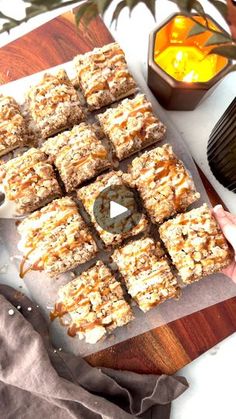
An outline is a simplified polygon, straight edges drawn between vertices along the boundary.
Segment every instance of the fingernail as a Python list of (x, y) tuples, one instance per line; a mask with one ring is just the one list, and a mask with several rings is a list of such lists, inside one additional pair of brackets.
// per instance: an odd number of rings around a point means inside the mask
[(224, 210), (221, 204), (216, 205), (213, 209), (213, 210), (215, 213), (221, 215), (219, 214), (223, 215), (224, 214)]

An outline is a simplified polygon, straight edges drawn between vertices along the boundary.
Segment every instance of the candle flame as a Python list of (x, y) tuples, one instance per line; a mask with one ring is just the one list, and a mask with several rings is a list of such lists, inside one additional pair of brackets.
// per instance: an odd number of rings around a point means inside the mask
[(182, 61), (184, 55), (182, 51), (179, 51), (176, 55), (176, 61), (180, 62), (181, 61)]
[(190, 71), (183, 79), (184, 83), (185, 82), (191, 83), (193, 81), (195, 73), (194, 70)]

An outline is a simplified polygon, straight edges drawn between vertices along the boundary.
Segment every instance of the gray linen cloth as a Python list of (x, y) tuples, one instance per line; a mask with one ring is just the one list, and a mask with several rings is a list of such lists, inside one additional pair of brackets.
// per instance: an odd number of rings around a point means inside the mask
[[(77, 356), (56, 350), (50, 344), (47, 326), (39, 308), (34, 304), (23, 294), (5, 285), (0, 285), (0, 415), (1, 419), (68, 419), (72, 418), (93, 419), (103, 418), (126, 419), (136, 417), (147, 419), (169, 419), (171, 402), (188, 388), (185, 378), (163, 375), (154, 375), (138, 374), (126, 371), (116, 371), (111, 369), (91, 367), (86, 361)], [(28, 307), (33, 308), (29, 312)]]

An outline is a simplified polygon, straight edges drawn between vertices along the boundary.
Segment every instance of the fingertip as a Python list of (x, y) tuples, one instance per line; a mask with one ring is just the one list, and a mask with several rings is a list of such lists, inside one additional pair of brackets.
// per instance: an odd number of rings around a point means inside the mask
[(224, 213), (225, 213), (223, 208), (221, 204), (216, 205), (213, 209), (213, 212), (217, 215), (224, 215)]

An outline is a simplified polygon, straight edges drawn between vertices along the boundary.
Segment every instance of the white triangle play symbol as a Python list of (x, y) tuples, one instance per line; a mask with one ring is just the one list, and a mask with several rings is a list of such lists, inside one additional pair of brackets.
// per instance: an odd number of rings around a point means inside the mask
[(110, 218), (114, 218), (122, 214), (123, 214), (129, 210), (125, 207), (126, 206), (121, 205), (116, 202), (112, 201), (110, 201)]

